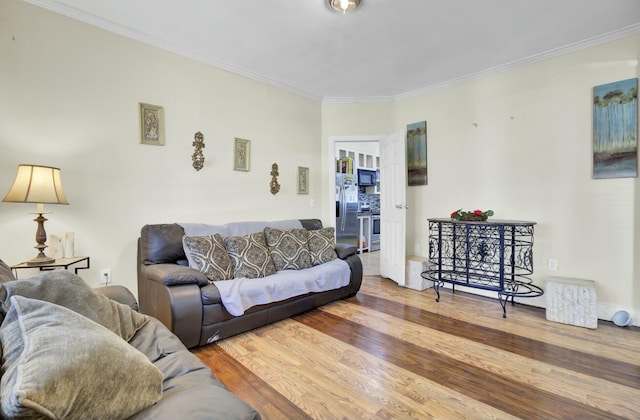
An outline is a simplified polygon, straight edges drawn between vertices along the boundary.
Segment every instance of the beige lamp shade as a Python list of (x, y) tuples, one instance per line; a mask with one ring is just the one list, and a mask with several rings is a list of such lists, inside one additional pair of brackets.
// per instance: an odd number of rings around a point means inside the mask
[(69, 204), (61, 185), (60, 169), (54, 167), (23, 164), (19, 164), (15, 179), (11, 188), (3, 200), (5, 202), (41, 203), (42, 204)]

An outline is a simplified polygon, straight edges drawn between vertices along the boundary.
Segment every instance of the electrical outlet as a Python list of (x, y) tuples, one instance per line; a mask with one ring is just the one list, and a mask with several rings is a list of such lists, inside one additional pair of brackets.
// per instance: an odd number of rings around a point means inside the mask
[(100, 270), (100, 282), (101, 284), (108, 285), (110, 282), (111, 284), (111, 269), (104, 269)]
[(547, 269), (550, 271), (557, 271), (558, 269), (558, 263), (557, 259), (555, 259), (549, 258), (547, 262)]

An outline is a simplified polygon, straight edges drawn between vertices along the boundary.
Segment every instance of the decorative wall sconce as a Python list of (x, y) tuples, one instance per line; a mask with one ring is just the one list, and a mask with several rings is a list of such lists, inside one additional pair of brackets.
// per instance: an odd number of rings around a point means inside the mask
[(203, 168), (205, 158), (203, 154), (202, 149), (205, 147), (203, 134), (199, 131), (195, 133), (194, 140), (191, 144), (196, 148), (192, 156), (193, 163), (193, 167), (198, 171)]
[(271, 174), (272, 178), (270, 184), (270, 190), (273, 195), (277, 194), (278, 193), (280, 189), (280, 185), (277, 181), (277, 176), (279, 175), (277, 163), (273, 163), (272, 166)]

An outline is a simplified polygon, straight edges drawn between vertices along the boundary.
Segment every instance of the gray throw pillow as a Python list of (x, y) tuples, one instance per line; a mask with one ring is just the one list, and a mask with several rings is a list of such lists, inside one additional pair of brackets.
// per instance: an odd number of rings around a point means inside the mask
[(264, 277), (277, 273), (270, 255), (263, 232), (256, 232), (249, 235), (224, 237), (224, 242), (234, 267), (234, 278), (257, 278)]
[(271, 257), (277, 271), (288, 270), (297, 270), (311, 267), (311, 259), (308, 246), (308, 231), (305, 229), (291, 229), (283, 230), (265, 227), (264, 232), (265, 238), (270, 251)]
[(80, 277), (66, 270), (55, 270), (47, 272), (22, 280), (7, 282), (0, 285), (0, 313), (5, 314), (10, 310), (10, 298), (17, 295), (54, 303), (72, 310), (86, 317), (112, 331), (128, 342), (136, 331), (148, 322), (148, 317), (132, 310), (129, 306), (118, 303), (96, 292)]
[(12, 272), (10, 267), (0, 259), (0, 283), (2, 283), (15, 280), (15, 277)]
[(183, 236), (183, 245), (190, 267), (196, 269), (204, 274), (211, 281), (234, 279), (233, 266), (222, 237), (220, 234), (204, 236)]
[(335, 251), (335, 244), (334, 227), (328, 227), (321, 229), (309, 231), (309, 238), (308, 242), (312, 265), (315, 266), (331, 261), (338, 258)]
[(0, 383), (2, 415), (7, 418), (95, 419), (99, 418), (120, 419), (127, 418), (157, 402), (162, 396), (163, 374), (145, 356), (112, 332), (92, 321), (66, 308), (51, 303), (14, 295), (10, 300), (10, 308), (0, 330), (0, 341), (4, 350), (3, 373)]

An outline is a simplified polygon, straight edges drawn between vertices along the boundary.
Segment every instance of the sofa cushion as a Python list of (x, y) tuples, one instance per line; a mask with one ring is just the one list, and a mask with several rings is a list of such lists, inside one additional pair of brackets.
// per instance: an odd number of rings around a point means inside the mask
[(141, 230), (140, 242), (142, 263), (147, 265), (151, 264), (174, 263), (185, 258), (182, 242), (182, 237), (185, 233), (183, 228), (177, 224), (155, 224), (151, 225), (145, 225)]
[(112, 332), (85, 317), (59, 305), (14, 295), (10, 300), (10, 308), (0, 330), (0, 339), (4, 352), (1, 399), (2, 413), (6, 418), (24, 417), (53, 418), (127, 418), (153, 404), (162, 397), (163, 374), (146, 357)]
[(322, 229), (323, 227), (321, 220), (317, 219), (300, 219), (300, 221), (303, 227), (307, 230), (313, 230)]
[(15, 280), (15, 277), (12, 272), (10, 267), (0, 259), (0, 283), (2, 283)]
[(297, 270), (311, 267), (311, 259), (308, 246), (308, 231), (305, 229), (290, 229), (284, 230), (267, 227), (265, 227), (264, 232), (265, 238), (270, 251), (271, 257), (277, 271), (288, 270), (288, 269)]
[(320, 229), (309, 231), (309, 238), (308, 243), (312, 264), (314, 266), (326, 263), (337, 258), (335, 250), (335, 244), (334, 227), (328, 227)]
[(55, 270), (37, 275), (27, 279), (7, 282), (0, 285), (0, 310), (4, 315), (10, 310), (10, 297), (17, 295), (49, 302), (65, 307), (82, 315), (112, 331), (127, 341), (133, 336), (138, 329), (148, 322), (148, 317), (132, 310), (129, 306), (121, 304), (111, 300), (105, 296), (96, 292), (78, 276), (66, 270)]
[(164, 373), (163, 395), (161, 401), (132, 417), (131, 420), (184, 419), (242, 419), (247, 420), (260, 419), (259, 414), (237, 396), (226, 389), (224, 385), (215, 378), (211, 370), (204, 365), (199, 358), (185, 348), (181, 341), (158, 320), (153, 317), (145, 327), (139, 330), (129, 343), (145, 355)]
[(224, 238), (224, 242), (233, 264), (234, 272), (234, 278), (259, 278), (274, 274), (276, 270), (270, 255), (263, 232), (262, 231), (242, 236), (232, 236)]
[(232, 263), (224, 243), (224, 238), (219, 234), (203, 236), (183, 236), (183, 245), (190, 267), (196, 269), (205, 274), (210, 281), (214, 281), (225, 280), (234, 278)]

